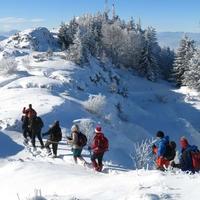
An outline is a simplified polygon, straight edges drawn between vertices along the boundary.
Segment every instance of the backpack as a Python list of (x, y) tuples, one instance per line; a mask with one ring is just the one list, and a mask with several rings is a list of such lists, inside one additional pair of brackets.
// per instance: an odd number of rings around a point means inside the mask
[(42, 129), (42, 128), (44, 125), (42, 119), (40, 117), (36, 117), (38, 127)]
[(198, 150), (197, 152), (191, 151), (192, 164), (195, 171), (199, 171), (200, 169), (200, 153)]
[(77, 145), (83, 147), (87, 144), (87, 139), (86, 135), (81, 132), (76, 133), (78, 134), (78, 140)]
[(169, 161), (174, 160), (174, 159), (176, 155), (176, 143), (173, 141), (171, 141), (167, 143), (166, 146), (166, 151), (164, 155), (165, 158)]
[(58, 140), (58, 142), (62, 140), (62, 134), (61, 130), (57, 130), (54, 134), (54, 137), (57, 142)]
[(99, 140), (98, 146), (101, 151), (103, 152), (108, 151), (109, 146), (109, 142), (107, 138), (103, 135), (103, 136), (100, 137)]

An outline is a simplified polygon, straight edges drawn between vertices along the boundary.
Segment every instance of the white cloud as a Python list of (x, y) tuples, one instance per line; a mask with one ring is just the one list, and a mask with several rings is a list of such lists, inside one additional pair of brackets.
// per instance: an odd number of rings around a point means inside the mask
[(29, 19), (17, 17), (2, 17), (4, 18), (0, 18), (0, 30), (3, 31), (8, 31), (13, 29), (22, 30), (27, 28), (34, 27), (40, 25), (40, 23), (44, 22), (45, 20), (41, 18), (35, 18)]
[(15, 23), (19, 24), (27, 22), (27, 20), (23, 18), (10, 17), (6, 17), (4, 18), (0, 18), (0, 24), (17, 24)]
[(39, 18), (29, 19), (14, 17), (3, 17), (5, 18), (0, 18), (0, 24), (6, 25), (11, 24), (15, 25), (18, 24), (33, 23), (40, 23), (46, 20)]
[(29, 20), (34, 23), (38, 23), (46, 21), (45, 20), (41, 18), (37, 18)]

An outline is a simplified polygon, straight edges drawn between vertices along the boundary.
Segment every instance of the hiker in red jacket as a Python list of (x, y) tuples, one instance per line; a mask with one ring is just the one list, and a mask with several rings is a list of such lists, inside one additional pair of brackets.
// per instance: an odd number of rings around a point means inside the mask
[[(102, 162), (104, 154), (108, 149), (109, 143), (107, 138), (103, 134), (100, 126), (97, 126), (95, 130), (95, 137), (94, 135), (92, 146), (88, 148), (92, 150), (92, 153), (91, 158), (92, 164), (95, 170), (100, 172), (101, 171), (102, 171), (103, 166)], [(95, 161), (97, 160), (98, 162)]]
[(22, 113), (26, 115), (25, 116), (29, 118), (29, 119), (33, 119), (32, 118), (37, 116), (37, 112), (32, 108), (32, 104), (29, 104), (29, 108), (26, 109), (26, 107), (24, 107)]

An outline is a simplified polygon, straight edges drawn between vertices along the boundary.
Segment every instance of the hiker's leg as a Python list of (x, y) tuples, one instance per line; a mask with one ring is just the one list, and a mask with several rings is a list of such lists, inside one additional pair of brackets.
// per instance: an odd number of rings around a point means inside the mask
[(94, 154), (94, 152), (91, 156), (91, 158), (92, 164), (95, 169), (96, 171), (98, 167), (97, 161), (96, 163), (97, 154)]
[(56, 157), (57, 155), (57, 153), (58, 143), (52, 143), (53, 153)]
[(37, 133), (37, 137), (41, 145), (41, 147), (44, 147), (44, 145), (41, 135), (41, 131), (40, 131), (38, 132)]

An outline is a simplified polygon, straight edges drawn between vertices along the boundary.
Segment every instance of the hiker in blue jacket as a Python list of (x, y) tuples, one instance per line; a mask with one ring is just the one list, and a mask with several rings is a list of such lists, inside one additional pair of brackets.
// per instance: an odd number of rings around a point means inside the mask
[(157, 169), (163, 170), (169, 166), (169, 162), (165, 157), (166, 150), (166, 146), (169, 142), (169, 136), (165, 136), (163, 132), (162, 131), (158, 131), (156, 135), (156, 136), (158, 139), (158, 140), (153, 146), (153, 153), (156, 154), (157, 158), (156, 161)]

